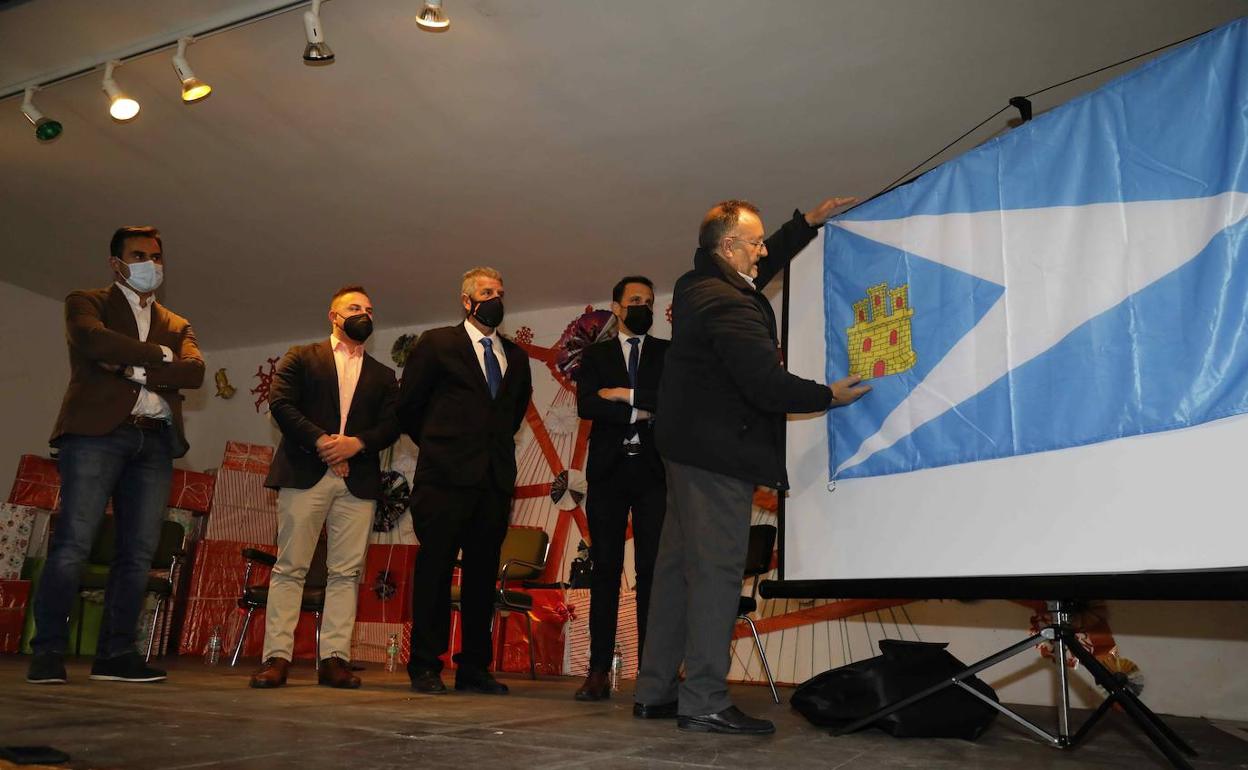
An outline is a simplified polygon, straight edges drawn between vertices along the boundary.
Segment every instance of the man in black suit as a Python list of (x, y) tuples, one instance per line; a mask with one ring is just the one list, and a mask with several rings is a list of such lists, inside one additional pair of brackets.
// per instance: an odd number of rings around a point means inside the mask
[[(815, 413), (853, 401), (870, 389), (851, 376), (828, 386), (789, 374), (780, 361), (774, 312), (760, 289), (811, 241), (835, 209), (854, 200), (831, 197), (805, 214), (798, 212), (767, 240), (757, 207), (736, 199), (716, 204), (703, 219), (692, 269), (677, 281), (672, 301), (673, 337), (658, 395), (663, 417), (656, 424), (656, 439), (665, 464), (669, 497), (652, 590), (663, 600), (651, 608), (649, 638), (636, 687), (634, 714), (640, 718), (677, 717), (680, 729), (720, 733), (767, 734), (775, 732), (772, 722), (747, 716), (731, 704), (726, 685), (730, 647), (746, 559), (752, 500), (756, 485), (788, 489), (784, 455), (786, 413)], [(686, 677), (678, 683), (678, 670), (683, 661)]]
[(620, 323), (617, 336), (585, 348), (576, 375), (579, 416), (594, 421), (589, 439), (587, 516), (590, 530), (592, 570), (590, 624), (591, 646), (589, 673), (574, 698), (581, 701), (598, 701), (610, 696), (609, 670), (615, 646), (620, 584), (630, 509), (632, 513), (639, 657), (644, 644), (652, 575), (664, 516), (666, 491), (663, 466), (653, 441), (652, 420), (656, 412), (658, 386), (669, 341), (647, 335), (653, 321), (654, 294), (652, 281), (642, 276), (627, 276), (614, 286), (611, 309)]
[(373, 306), (362, 286), (346, 286), (333, 295), (329, 315), (332, 331), (329, 340), (291, 348), (278, 366), (269, 395), (270, 412), (283, 434), (265, 483), (278, 491), (278, 555), (271, 577), (266, 613), (264, 661), (249, 681), (252, 688), (284, 686), (293, 652), (293, 639), (302, 601), (304, 581), (323, 527), (327, 530), (327, 584), (321, 622), (318, 683), (337, 688), (358, 688), (361, 682), (348, 665), (359, 585), (376, 506), (381, 491), (379, 453), (394, 443), (399, 434), (395, 408), (397, 393), (394, 371), (365, 352), (364, 343), (372, 332)]
[(532, 386), (528, 355), (521, 348), (496, 332), (504, 317), (502, 276), (493, 268), (479, 267), (464, 273), (460, 298), (466, 318), (463, 324), (429, 330), (421, 335), (405, 366), (400, 391), (398, 413), (402, 429), (419, 447), (411, 504), (413, 525), (420, 544), (413, 577), (413, 611), (409, 669), (413, 690), (436, 695), (447, 691), (439, 675), (449, 640), (452, 573), (461, 548), (463, 553), (460, 592), (463, 649), (456, 655), (455, 689), (502, 695), (509, 689), (487, 672), (492, 659), (491, 618), (500, 551), (508, 526), (516, 475), (515, 440), (530, 401)]

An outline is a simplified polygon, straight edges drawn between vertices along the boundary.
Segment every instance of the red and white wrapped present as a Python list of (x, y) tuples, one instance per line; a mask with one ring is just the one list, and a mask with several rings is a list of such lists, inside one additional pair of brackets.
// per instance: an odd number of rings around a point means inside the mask
[(267, 474), (273, 458), (275, 450), (272, 446), (233, 441), (227, 441), (221, 470), (232, 470), (255, 474), (263, 476)]
[(30, 596), (31, 580), (14, 580), (0, 579), (0, 653), (15, 653), (19, 651), (21, 637), (25, 624), (27, 606)]
[(530, 613), (533, 638), (529, 639), (529, 626), (525, 620), (523, 612), (515, 611), (509, 613), (505, 622), (496, 624), (495, 640), (496, 650), (495, 664), (499, 671), (528, 673), (530, 669), (529, 646), (534, 645), (535, 668), (538, 674), (561, 675), (563, 670), (565, 629), (571, 613), (564, 600), (564, 592), (560, 589), (526, 589), (535, 602)]
[(214, 492), (214, 477), (209, 474), (174, 468), (169, 503), (171, 508), (177, 508), (201, 514), (209, 512)]
[(358, 618), (352, 633), (351, 660), (382, 663), (387, 661), (391, 636), (394, 635), (399, 647), (397, 661), (400, 666), (407, 666), (410, 650), (410, 622), (396, 623), (359, 621)]
[(361, 579), (357, 609), (357, 623), (366, 622), (387, 624), (400, 623), (410, 620), (412, 592), (411, 583), (415, 559), (420, 546), (395, 544), (391, 545), (372, 544), (368, 548), (364, 570)]
[(0, 580), (17, 580), (21, 575), (22, 567), (26, 558), (35, 523), (37, 509), (28, 506), (3, 503), (0, 507)]
[(277, 532), (277, 491), (264, 487), (265, 474), (227, 468), (223, 466), (217, 473), (211, 511), (208, 517), (205, 539), (276, 544)]
[[(590, 659), (590, 642), (589, 621), (591, 601), (589, 589), (573, 589), (567, 591), (566, 602), (569, 607), (570, 613), (567, 631), (565, 675), (582, 676), (588, 671)], [(616, 643), (620, 648), (622, 656), (621, 679), (635, 679), (639, 662), (637, 656), (638, 639), (636, 617), (636, 592), (622, 585), (617, 618)]]

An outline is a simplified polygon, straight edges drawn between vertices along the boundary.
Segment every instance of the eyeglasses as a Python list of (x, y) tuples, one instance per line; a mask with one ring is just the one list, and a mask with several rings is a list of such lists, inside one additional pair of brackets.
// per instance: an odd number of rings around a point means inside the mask
[(762, 240), (751, 240), (733, 236), (729, 236), (733, 239), (748, 244), (757, 250), (765, 246), (765, 242)]

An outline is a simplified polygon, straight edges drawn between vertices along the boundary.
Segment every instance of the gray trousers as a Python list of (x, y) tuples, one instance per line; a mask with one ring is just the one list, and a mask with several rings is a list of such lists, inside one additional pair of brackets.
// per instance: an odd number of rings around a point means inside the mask
[[(748, 546), (754, 484), (714, 472), (665, 460), (667, 475), (667, 509), (654, 572), (646, 642), (635, 691), (635, 702), (653, 706), (679, 700), (679, 715), (692, 716), (714, 713), (731, 706), (726, 680), (730, 665), (731, 643), (738, 610)], [(678, 671), (683, 660), (686, 679), (678, 684)]]

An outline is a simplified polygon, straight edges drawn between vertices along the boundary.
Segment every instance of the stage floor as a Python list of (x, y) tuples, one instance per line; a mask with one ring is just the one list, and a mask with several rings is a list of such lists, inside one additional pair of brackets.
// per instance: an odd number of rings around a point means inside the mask
[[(405, 674), (387, 674), (374, 664), (362, 673), (362, 690), (336, 691), (316, 686), (311, 665), (298, 665), (287, 688), (256, 692), (245, 687), (253, 663), (209, 668), (192, 658), (165, 661), (172, 674), (166, 684), (136, 685), (88, 681), (89, 661), (70, 661), (68, 686), (33, 686), (23, 682), (28, 657), (0, 655), (0, 745), (51, 745), (72, 755), (74, 768), (249, 768), (280, 769), (457, 767), (467, 770), (491, 768), (637, 768), (642, 767), (873, 768), (1128, 768), (1132, 770), (1167, 767), (1159, 754), (1113, 713), (1082, 747), (1068, 754), (1039, 743), (1003, 717), (978, 741), (895, 739), (876, 730), (836, 739), (810, 725), (786, 705), (773, 705), (765, 687), (735, 686), (732, 697), (746, 712), (775, 720), (779, 733), (765, 739), (678, 732), (673, 721), (642, 721), (631, 717), (631, 681), (617, 698), (599, 705), (573, 702), (576, 679), (547, 677), (535, 682), (516, 675), (504, 676), (512, 694), (502, 697), (472, 695), (418, 696), (409, 690)], [(1174, 718), (1167, 721), (1203, 755), (1193, 763), (1200, 769), (1248, 766), (1248, 743), (1200, 719)], [(1043, 708), (1023, 708), (1029, 717), (1051, 723)]]

